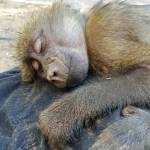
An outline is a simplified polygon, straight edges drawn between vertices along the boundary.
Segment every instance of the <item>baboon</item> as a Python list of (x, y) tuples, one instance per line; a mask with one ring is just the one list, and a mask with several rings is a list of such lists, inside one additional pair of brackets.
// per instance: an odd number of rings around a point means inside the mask
[[(56, 86), (62, 88), (68, 86), (73, 86), (78, 85), (86, 78), (88, 70), (88, 55), (92, 72), (99, 73), (97, 74), (93, 74), (93, 79), (87, 82), (85, 87), (80, 86), (53, 104), (41, 113), (39, 120), (39, 126), (43, 133), (47, 138), (53, 149), (64, 149), (66, 142), (82, 129), (88, 120), (97, 118), (101, 116), (101, 114), (106, 113), (118, 107), (121, 108), (128, 104), (145, 105), (150, 105), (149, 97), (150, 99), (149, 52), (150, 38), (148, 33), (150, 32), (150, 6), (139, 6), (129, 5), (122, 3), (114, 3), (101, 7), (100, 3), (94, 7), (86, 20), (83, 16), (74, 10), (65, 6), (65, 5), (56, 3), (51, 7), (35, 15), (26, 25), (23, 32), (19, 38), (19, 41), (17, 46), (18, 54), (18, 58), (20, 58), (22, 63), (22, 75), (24, 80), (30, 80), (37, 76), (40, 76), (46, 79)], [(102, 78), (98, 76), (102, 74)]]

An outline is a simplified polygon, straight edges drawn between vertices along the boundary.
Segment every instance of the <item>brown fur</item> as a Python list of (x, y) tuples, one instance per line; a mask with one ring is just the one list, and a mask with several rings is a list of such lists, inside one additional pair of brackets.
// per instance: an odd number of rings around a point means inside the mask
[[(150, 30), (150, 28), (144, 21), (144, 19), (149, 19), (150, 15), (146, 9), (144, 10), (137, 6), (129, 6), (117, 4), (114, 4), (109, 4), (101, 8), (100, 9), (100, 5), (94, 7), (91, 12), (87, 23), (86, 28), (88, 50), (88, 54), (90, 59), (90, 63), (93, 69), (97, 72), (105, 75), (123, 72), (129, 69), (132, 69), (139, 66), (143, 64), (150, 64), (150, 36), (148, 36), (149, 39), (144, 40), (143, 36), (146, 32)], [(137, 11), (133, 11), (136, 7)]]
[(43, 16), (50, 11), (48, 11), (49, 9), (45, 10), (47, 11), (43, 10), (37, 11), (32, 14), (27, 21), (23, 28), (18, 35), (16, 49), (17, 53), (17, 57), (19, 61), (19, 65), (21, 72), (22, 80), (25, 81), (32, 81), (35, 77), (34, 73), (30, 65), (29, 57), (28, 53), (28, 49), (31, 44), (32, 41), (31, 40), (32, 35), (33, 35), (34, 30), (35, 26), (36, 28), (37, 22), (41, 21), (38, 19), (45, 17)]

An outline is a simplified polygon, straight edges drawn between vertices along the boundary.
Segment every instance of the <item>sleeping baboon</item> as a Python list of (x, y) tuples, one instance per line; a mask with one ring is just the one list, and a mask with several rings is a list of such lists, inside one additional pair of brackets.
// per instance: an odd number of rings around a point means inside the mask
[[(88, 70), (88, 57), (89, 56), (90, 64), (92, 72), (97, 73), (92, 75), (94, 79), (90, 79), (86, 84), (88, 85), (78, 87), (60, 100), (51, 105), (51, 106), (41, 113), (39, 121), (39, 126), (53, 148), (58, 149), (63, 149), (68, 139), (72, 138), (77, 131), (83, 127), (88, 120), (93, 119), (110, 110), (130, 104), (149, 105), (150, 91), (149, 49), (150, 43), (150, 38), (148, 33), (150, 32), (150, 6), (139, 6), (129, 5), (122, 3), (114, 3), (101, 7), (100, 3), (93, 7), (86, 21), (81, 14), (61, 3), (55, 3), (51, 8), (47, 8), (33, 16), (26, 25), (19, 39), (17, 47), (19, 57), (21, 61), (21, 67), (23, 79), (28, 80), (32, 80), (34, 77), (39, 76), (49, 81), (56, 86), (61, 88), (65, 87), (78, 85), (86, 78)], [(99, 78), (101, 74), (103, 78)], [(87, 55), (87, 48), (88, 50), (88, 56)]]

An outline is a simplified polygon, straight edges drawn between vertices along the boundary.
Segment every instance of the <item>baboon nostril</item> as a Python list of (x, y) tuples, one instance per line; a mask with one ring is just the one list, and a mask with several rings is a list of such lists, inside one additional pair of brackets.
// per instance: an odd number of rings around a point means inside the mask
[(53, 76), (57, 76), (58, 74), (55, 70), (53, 73)]

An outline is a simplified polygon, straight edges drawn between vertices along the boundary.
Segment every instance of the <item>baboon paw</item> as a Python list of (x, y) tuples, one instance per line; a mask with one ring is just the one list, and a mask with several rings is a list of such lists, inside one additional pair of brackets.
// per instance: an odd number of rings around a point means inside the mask
[(67, 147), (66, 146), (66, 142), (73, 133), (73, 123), (74, 123), (73, 119), (69, 113), (70, 112), (66, 112), (67, 109), (65, 109), (66, 105), (65, 107), (64, 103), (59, 102), (55, 102), (55, 103), (45, 110), (40, 114), (39, 119), (38, 125), (45, 137), (47, 138), (50, 145), (54, 149), (60, 149), (58, 150), (65, 149), (71, 149)]

